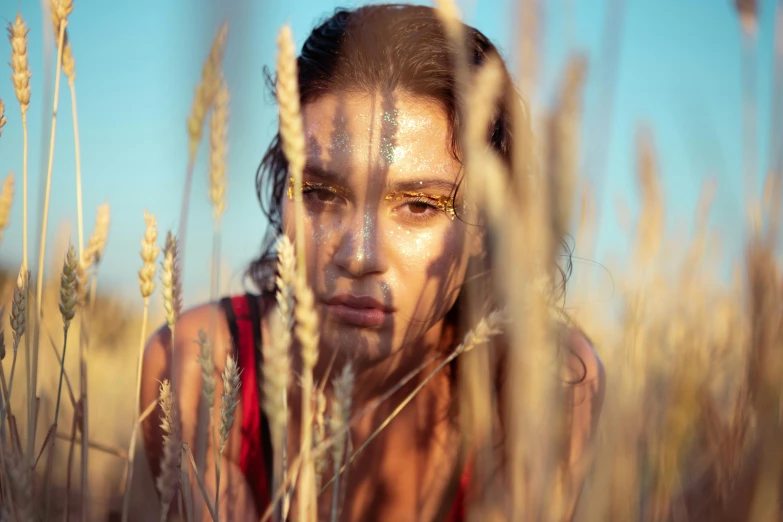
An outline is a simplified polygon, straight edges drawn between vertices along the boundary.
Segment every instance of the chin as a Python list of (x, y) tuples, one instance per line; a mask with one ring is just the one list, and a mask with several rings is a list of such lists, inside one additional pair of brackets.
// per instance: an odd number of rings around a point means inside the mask
[(372, 365), (382, 361), (394, 353), (393, 332), (392, 328), (370, 328), (358, 326), (328, 318), (322, 323), (321, 334), (321, 348), (331, 354), (336, 351), (339, 357), (351, 361), (356, 365), (361, 366)]

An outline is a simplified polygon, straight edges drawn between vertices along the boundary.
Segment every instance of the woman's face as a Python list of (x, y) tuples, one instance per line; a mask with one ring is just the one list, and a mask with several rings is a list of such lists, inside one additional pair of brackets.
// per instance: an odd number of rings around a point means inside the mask
[[(425, 99), (380, 93), (375, 95), (329, 95), (303, 107), (307, 162), (303, 178), (304, 230), (308, 280), (314, 291), (321, 324), (322, 348), (336, 349), (365, 364), (377, 362), (416, 342), (438, 343), (442, 319), (455, 300), (464, 279), (469, 256), (480, 249), (477, 227), (470, 226), (459, 193), (453, 208), (452, 197), (461, 169), (450, 150), (450, 130), (445, 111), (437, 104)], [(285, 229), (294, 240), (294, 201), (284, 196), (283, 215)]]

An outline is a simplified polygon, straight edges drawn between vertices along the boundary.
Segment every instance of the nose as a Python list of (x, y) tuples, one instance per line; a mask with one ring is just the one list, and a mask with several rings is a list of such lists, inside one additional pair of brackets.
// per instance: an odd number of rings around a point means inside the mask
[(357, 213), (345, 227), (332, 261), (342, 270), (356, 278), (375, 273), (384, 273), (387, 268), (387, 261), (378, 226), (377, 212), (368, 210), (361, 214)]

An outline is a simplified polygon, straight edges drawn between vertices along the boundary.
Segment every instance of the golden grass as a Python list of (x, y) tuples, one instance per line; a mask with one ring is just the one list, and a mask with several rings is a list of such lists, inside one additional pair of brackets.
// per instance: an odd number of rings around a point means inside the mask
[[(551, 287), (557, 242), (575, 228), (577, 240), (592, 236), (595, 216), (590, 188), (578, 179), (581, 91), (588, 68), (580, 56), (568, 61), (552, 112), (542, 117), (539, 155), (531, 159), (532, 143), (519, 145), (511, 173), (485, 145), (486, 128), (501, 92), (500, 63), (491, 60), (471, 81), (457, 82), (465, 92), (467, 181), (495, 236), (506, 239), (497, 246), (497, 298), (503, 309), (484, 317), (447, 358), (421, 377), (431, 360), (407, 376), (374, 403), (358, 411), (352, 401), (355, 374), (346, 365), (326, 393), (313, 382), (320, 330), (305, 272), (301, 182), (304, 148), (293, 39), (287, 26), (279, 33), (278, 92), (281, 137), (289, 165), (296, 220), (296, 249), (286, 235), (278, 243), (277, 309), (264, 365), (264, 407), (271, 422), (274, 452), (274, 502), (263, 518), (280, 517), (295, 490), (300, 520), (315, 521), (319, 493), (333, 485), (330, 518), (339, 521), (351, 462), (374, 441), (433, 375), (459, 356), (470, 360), (472, 369), (461, 376), (463, 429), (487, 447), (493, 464), (476, 472), (486, 479), (498, 464), (506, 467), (503, 489), (473, 497), (469, 512), (481, 519), (560, 520), (572, 511), (576, 521), (780, 520), (783, 454), (779, 447), (783, 390), (783, 270), (778, 252), (780, 172), (770, 172), (764, 196), (751, 213), (757, 220), (733, 285), (724, 284), (713, 269), (719, 259), (707, 225), (710, 197), (708, 186), (694, 217), (696, 231), (685, 247), (666, 234), (664, 190), (652, 130), (641, 127), (636, 140), (637, 180), (641, 195), (628, 273), (613, 273), (617, 286), (612, 306), (587, 306), (571, 311), (569, 319), (586, 331), (601, 356), (608, 380), (598, 432), (579, 470), (586, 476), (580, 497), (560, 467), (566, 420), (559, 414), (563, 399), (578, 400), (579, 388), (568, 396), (545, 367), (558, 341), (553, 323), (563, 317), (541, 291)], [(195, 480), (212, 519), (217, 520), (222, 498), (208, 484), (189, 447), (180, 444), (177, 405), (168, 382), (160, 386), (165, 442), (160, 477), (133, 476), (139, 421), (153, 410), (138, 412), (140, 352), (128, 347), (145, 342), (160, 250), (154, 216), (146, 214), (139, 283), (143, 301), (141, 310), (127, 310), (117, 299), (97, 294), (97, 270), (108, 239), (109, 207), (99, 209), (94, 234), (83, 245), (80, 195), (77, 191), (79, 250), (69, 248), (62, 277), (44, 277), (45, 241), (41, 241), (39, 270), (32, 275), (27, 268), (26, 114), (31, 96), (26, 27), (20, 15), (9, 25), (14, 88), (21, 109), (24, 138), (23, 210), (24, 259), (19, 271), (0, 275), (1, 303), (8, 303), (14, 356), (5, 358), (0, 376), (4, 409), (0, 457), (0, 519), (25, 521), (76, 510), (83, 519), (107, 519), (110, 511), (127, 519), (165, 519), (177, 499), (180, 513), (193, 514), (193, 501), (181, 481)], [(225, 208), (228, 92), (221, 66), (228, 31), (224, 24), (215, 38), (188, 122), (191, 165), (210, 110), (210, 193), (215, 221), (213, 265), (219, 263), (219, 225)], [(60, 67), (71, 87), (79, 179), (80, 172), (73, 53), (64, 33), (72, 2), (51, 2), (58, 39), (57, 79), (46, 191), (51, 181)], [(205, 425), (219, 455), (224, 450), (240, 395), (237, 363), (230, 357), (225, 364), (219, 426)], [(177, 243), (168, 235), (161, 271), (165, 318), (173, 335), (181, 309)], [(350, 446), (350, 427), (418, 375), (422, 380), (355, 449)], [(539, 73), (536, 48), (541, 24), (535, 2), (530, 0), (520, 46), (526, 67), (522, 78), (532, 94)], [(302, 386), (301, 452), (290, 465), (284, 464), (287, 417), (286, 391), (293, 385)], [(515, 385), (493, 390), (486, 345), (503, 331), (513, 345), (527, 348), (507, 352), (505, 368)], [(198, 337), (206, 403), (214, 404), (215, 367), (205, 331)], [(496, 459), (488, 443), (497, 433), (485, 411), (500, 404), (506, 442), (504, 459)], [(14, 179), (8, 176), (0, 200), (0, 232), (7, 226)], [(749, 34), (756, 25), (755, 3), (737, 2), (741, 23)], [(452, 2), (439, 3), (451, 37), (459, 36), (458, 15)], [(72, 493), (70, 479), (77, 445), (81, 445), (81, 489)], [(300, 348), (301, 380), (294, 384), (291, 349)], [(23, 377), (15, 377), (17, 352), (22, 345), (28, 363)], [(131, 495), (135, 490), (153, 508), (131, 511)], [(69, 337), (80, 339), (79, 361), (67, 347)], [(528, 115), (520, 105), (514, 115), (517, 125)], [(134, 385), (133, 364), (137, 368), (134, 397), (124, 392)], [(43, 239), (46, 236), (48, 203), (44, 204)], [(194, 474), (182, 472), (182, 453)], [(526, 168), (540, 160), (540, 172)]]

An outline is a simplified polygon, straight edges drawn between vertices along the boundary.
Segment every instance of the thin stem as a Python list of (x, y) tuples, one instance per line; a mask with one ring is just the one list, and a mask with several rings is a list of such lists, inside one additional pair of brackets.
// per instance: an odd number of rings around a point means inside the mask
[[(6, 385), (5, 374), (2, 365), (0, 365), (0, 383), (2, 386), (2, 391), (4, 399), (3, 404), (4, 402), (5, 416), (8, 423), (10, 436), (13, 436), (13, 428), (11, 420), (12, 419), (10, 401), (9, 389)], [(3, 431), (3, 441), (5, 436), (5, 423), (0, 417), (0, 421), (3, 426), (2, 433)]]
[(60, 372), (57, 396), (55, 410), (54, 423), (55, 427), (58, 423), (58, 419), (60, 406), (62, 386), (63, 382), (64, 370), (64, 364), (67, 346), (68, 332), (69, 328), (65, 326), (64, 331), (63, 351), (62, 356), (60, 363)]
[(209, 495), (203, 483), (203, 481), (196, 464), (192, 452), (187, 444), (183, 442), (182, 447), (190, 463), (199, 488), (202, 494), (204, 502), (205, 503), (213, 521), (218, 521), (216, 511), (219, 511), (219, 506), (212, 506), (209, 500)]
[(73, 125), (76, 175), (77, 218), (78, 230), (79, 252), (80, 260), (83, 253), (84, 245), (82, 191), (81, 166), (80, 146), (75, 85), (73, 78), (69, 78), (68, 82), (71, 100)]
[(10, 403), (10, 398), (12, 390), (13, 380), (15, 373), (15, 369), (17, 357), (17, 350), (15, 345), (13, 353), (12, 362), (9, 380), (8, 389), (8, 395), (7, 399)]
[(213, 233), (213, 240), (212, 257), (210, 293), (211, 301), (214, 301), (219, 296), (220, 288), (220, 253), (221, 231), (219, 222), (215, 222)]
[[(123, 505), (122, 518), (122, 522), (127, 522), (133, 473), (133, 468), (135, 453), (136, 438), (140, 421), (136, 421), (134, 424), (129, 445), (128, 454), (128, 463), (126, 473), (126, 484)], [(135, 397), (135, 405), (140, 404), (140, 394), (143, 352), (145, 344), (148, 319), (149, 299), (147, 296), (144, 300), (139, 352), (137, 367), (137, 373)], [(156, 403), (152, 402), (151, 408), (154, 409)]]
[(22, 111), (23, 148), (23, 264), (23, 270), (27, 271), (28, 265), (28, 198), (27, 189), (28, 167), (28, 142), (27, 119), (26, 111)]
[(222, 452), (220, 452), (219, 459), (216, 463), (216, 476), (215, 499), (215, 503), (216, 509), (214, 518), (215, 522), (219, 522), (219, 497), (220, 483), (222, 463)]
[[(74, 408), (76, 407), (76, 401), (72, 386), (69, 378), (67, 372), (63, 372), (63, 376), (65, 380), (66, 388), (68, 392), (71, 403)], [(55, 354), (58, 363), (64, 368), (64, 357), (61, 356), (57, 348), (51, 333), (47, 333), (50, 341), (50, 344)]]
[(181, 477), (180, 480), (180, 494), (184, 499), (186, 518), (187, 521), (194, 521), (194, 508), (191, 488), (189, 474), (186, 467), (181, 467), (180, 472)]
[[(100, 443), (89, 441), (89, 449), (95, 450), (118, 458), (123, 460), (127, 460), (127, 454), (125, 451)], [(70, 440), (70, 436), (64, 433), (56, 433), (56, 438), (64, 440)], [(81, 438), (77, 436), (76, 439), (76, 443), (81, 443)]]
[(88, 496), (89, 486), (88, 478), (89, 474), (88, 456), (89, 452), (89, 423), (87, 393), (88, 378), (87, 367), (87, 360), (88, 340), (84, 334), (85, 330), (85, 317), (82, 313), (80, 325), (80, 380), (81, 394), (80, 401), (82, 409), (81, 428), (82, 428), (81, 475), (81, 493), (82, 501), (80, 510), (82, 522), (87, 522), (88, 518), (88, 504), (87, 500)]
[[(89, 466), (89, 416), (87, 394), (88, 365), (87, 360), (87, 340), (84, 335), (84, 317), (82, 316), (80, 333), (80, 386), (82, 410), (82, 440), (81, 463), (81, 495), (82, 499), (80, 512), (82, 522), (87, 522), (89, 517), (87, 500), (89, 488), (88, 476)], [(76, 175), (77, 220), (78, 226), (79, 255), (81, 260), (84, 252), (84, 235), (81, 166), (80, 143), (75, 84), (73, 77), (69, 77), (68, 82), (71, 99), (73, 126)]]
[[(60, 79), (62, 64), (62, 51), (67, 20), (61, 20), (59, 30), (57, 59), (55, 81), (55, 89), (53, 101), (52, 122), (50, 139), (49, 152), (41, 234), (36, 291), (36, 316), (40, 319), (42, 315), (42, 299), (44, 266), (50, 197), (51, 193), (51, 182), (56, 132), (56, 127), (59, 96)], [(38, 346), (35, 346), (32, 356), (31, 383), (31, 397), (37, 393)], [(34, 446), (35, 434), (34, 414), (32, 412), (28, 429), (28, 445), (31, 455)]]
[[(464, 351), (462, 350), (454, 350), (451, 354), (438, 364), (392, 412), (368, 437), (350, 457), (347, 463), (342, 466), (336, 471), (334, 475), (321, 489), (322, 494), (354, 460), (380, 433), (415, 397), (429, 382), (430, 380), (454, 359)], [(337, 436), (341, 436), (344, 431), (349, 428), (351, 423), (349, 423), (348, 427), (338, 432)], [(323, 443), (318, 449), (324, 450), (325, 447)]]
[(189, 207), (189, 203), (195, 160), (195, 153), (189, 159), (186, 171), (186, 176), (183, 191), (183, 195), (178, 234), (178, 249), (180, 253), (179, 257), (180, 269), (181, 273), (184, 274), (184, 265), (186, 241), (187, 223)]
[[(8, 503), (9, 509), (13, 516), (15, 516), (14, 520), (20, 520), (10, 489), (11, 488), (2, 487), (3, 501)], [(0, 471), (2, 471), (2, 478), (5, 484), (11, 484), (10, 476), (8, 474), (7, 463), (6, 465), (4, 452), (0, 450)]]
[(77, 419), (75, 415), (72, 422), (72, 428), (70, 437), (68, 458), (66, 472), (66, 484), (65, 505), (63, 513), (63, 518), (65, 522), (69, 521), (69, 519), (71, 488), (71, 481), (73, 458), (74, 453), (77, 423)]

